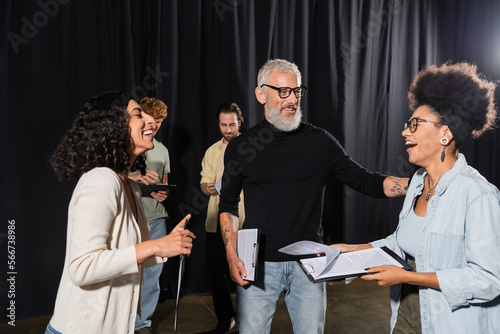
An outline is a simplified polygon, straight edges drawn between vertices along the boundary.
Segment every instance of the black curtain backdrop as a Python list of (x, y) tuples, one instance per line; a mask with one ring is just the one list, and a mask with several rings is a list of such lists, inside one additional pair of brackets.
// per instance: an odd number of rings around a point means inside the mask
[[(182, 295), (208, 293), (204, 259), (204, 222), (207, 199), (199, 189), (201, 160), (206, 149), (220, 137), (215, 114), (218, 106), (228, 100), (239, 103), (245, 117), (244, 129), (262, 120), (263, 110), (254, 97), (257, 71), (268, 58), (285, 58), (298, 64), (308, 91), (302, 103), (305, 120), (330, 131), (356, 160), (369, 169), (393, 175), (410, 176), (416, 168), (408, 163), (401, 134), (403, 124), (411, 114), (407, 106), (406, 92), (413, 77), (424, 64), (441, 64), (447, 60), (475, 62), (489, 80), (500, 80), (500, 2), (493, 0), (334, 0), (214, 0), (156, 1), (124, 0), (89, 1), (51, 0), (1, 0), (0, 125), (2, 160), (0, 166), (1, 188), (0, 270), (2, 310), (15, 301), (16, 319), (51, 314), (62, 269), (66, 245), (67, 208), (75, 182), (59, 183), (46, 162), (78, 110), (89, 97), (106, 91), (120, 89), (131, 93), (138, 100), (145, 96), (161, 98), (168, 106), (168, 116), (158, 136), (170, 151), (172, 166), (169, 182), (179, 185), (166, 202), (171, 227), (187, 212), (193, 213), (191, 228), (197, 236), (192, 256), (188, 259)], [(325, 191), (324, 229), (326, 242), (365, 242), (386, 236), (395, 229), (402, 200), (375, 200), (346, 189), (332, 177)], [(491, 182), (500, 187), (500, 136), (497, 129), (462, 148), (469, 162)], [(177, 260), (168, 260), (165, 271), (170, 291), (176, 282)], [(15, 266), (8, 268), (9, 252)], [(6, 280), (15, 276), (15, 284)], [(11, 320), (3, 316), (1, 323)]]

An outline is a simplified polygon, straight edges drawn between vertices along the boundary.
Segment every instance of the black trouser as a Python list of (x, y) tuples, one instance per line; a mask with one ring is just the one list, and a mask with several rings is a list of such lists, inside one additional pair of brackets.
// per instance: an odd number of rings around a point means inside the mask
[(219, 322), (223, 321), (227, 321), (234, 317), (235, 313), (231, 297), (231, 290), (234, 290), (234, 284), (230, 277), (229, 269), (226, 257), (226, 253), (221, 234), (219, 224), (218, 224), (216, 233), (206, 232), (206, 260), (207, 268), (216, 316)]

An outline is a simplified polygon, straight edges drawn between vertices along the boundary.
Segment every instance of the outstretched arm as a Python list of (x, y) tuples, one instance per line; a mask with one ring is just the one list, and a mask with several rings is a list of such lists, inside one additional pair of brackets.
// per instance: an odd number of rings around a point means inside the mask
[(403, 283), (430, 287), (436, 289), (440, 289), (440, 288), (436, 273), (432, 272), (423, 273), (419, 272), (407, 271), (394, 265), (385, 265), (383, 266), (373, 267), (367, 270), (371, 274), (361, 276), (362, 279), (376, 281), (380, 286), (385, 287)]
[(350, 244), (341, 243), (337, 244), (333, 244), (329, 246), (331, 246), (340, 249), (341, 253), (356, 251), (371, 248), (373, 248), (374, 247), (370, 244)]
[(237, 237), (237, 233), (239, 225), (239, 219), (236, 215), (226, 212), (220, 213), (220, 220), (222, 237), (226, 248), (227, 258), (228, 264), (230, 271), (231, 275), (231, 279), (238, 284), (242, 286), (249, 284), (247, 281), (243, 280), (242, 276), (246, 278), (247, 273), (244, 267), (243, 261), (238, 257), (237, 252), (237, 243), (236, 245)]
[[(376, 281), (380, 286), (385, 287), (391, 286), (397, 284), (405, 283), (415, 285), (420, 285), (438, 289), (440, 288), (436, 273), (422, 273), (407, 271), (396, 266), (388, 265), (373, 267), (367, 270), (369, 274), (361, 276), (362, 279)], [(371, 248), (374, 247), (370, 244), (334, 244), (330, 246), (340, 249), (342, 253)]]

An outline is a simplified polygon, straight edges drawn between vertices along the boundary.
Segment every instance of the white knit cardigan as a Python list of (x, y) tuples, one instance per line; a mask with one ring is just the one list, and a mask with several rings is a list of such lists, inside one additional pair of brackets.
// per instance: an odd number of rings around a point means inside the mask
[(133, 333), (136, 315), (140, 304), (140, 287), (143, 267), (162, 262), (161, 258), (150, 259), (147, 264), (137, 265), (135, 245), (150, 238), (149, 225), (146, 220), (142, 206), (140, 188), (132, 181), (128, 181), (131, 186), (138, 213), (138, 222), (136, 222), (129, 204), (123, 183), (115, 172), (108, 168), (100, 167), (87, 172), (80, 178), (71, 198), (68, 213), (68, 224), (65, 263), (56, 301), (54, 314), (50, 322), (52, 327), (64, 334), (113, 333)]

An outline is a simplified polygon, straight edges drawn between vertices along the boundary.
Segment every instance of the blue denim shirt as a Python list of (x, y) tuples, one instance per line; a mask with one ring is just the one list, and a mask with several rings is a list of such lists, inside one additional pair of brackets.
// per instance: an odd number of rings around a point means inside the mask
[[(436, 272), (440, 290), (420, 286), (419, 293), (422, 328), (422, 333), (452, 333), (456, 334), (485, 333), (500, 333), (500, 197), (498, 189), (481, 176), (477, 171), (468, 165), (463, 155), (459, 153), (457, 162), (439, 181), (433, 197), (428, 202), (424, 229), (417, 236), (417, 246), (415, 260), (418, 272)], [(372, 242), (372, 246), (387, 246), (404, 258), (407, 257), (399, 246), (396, 237), (400, 226), (403, 225), (418, 196), (422, 193), (426, 173), (423, 168), (415, 173), (408, 190), (399, 218), (399, 225), (395, 233), (384, 239)], [(400, 285), (391, 287), (391, 333), (396, 322), (400, 296)]]

